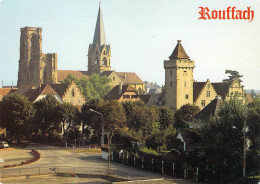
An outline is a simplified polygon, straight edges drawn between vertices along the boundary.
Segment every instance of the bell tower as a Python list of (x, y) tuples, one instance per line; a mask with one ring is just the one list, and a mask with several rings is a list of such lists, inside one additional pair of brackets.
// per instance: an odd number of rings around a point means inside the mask
[(101, 73), (104, 71), (110, 71), (111, 69), (111, 61), (110, 63), (111, 56), (111, 52), (110, 45), (107, 45), (106, 42), (105, 32), (104, 27), (101, 9), (100, 5), (97, 19), (95, 31), (94, 36), (93, 43), (89, 45), (88, 56), (88, 72), (89, 70), (90, 74), (97, 73)]
[(165, 94), (165, 105), (171, 108), (175, 111), (185, 104), (193, 104), (193, 84), (194, 80), (193, 77), (194, 61), (190, 60), (190, 58), (186, 53), (181, 43), (181, 40), (178, 40), (178, 42), (174, 50), (169, 58), (171, 60), (168, 60), (164, 61), (165, 77), (165, 88), (164, 86)]

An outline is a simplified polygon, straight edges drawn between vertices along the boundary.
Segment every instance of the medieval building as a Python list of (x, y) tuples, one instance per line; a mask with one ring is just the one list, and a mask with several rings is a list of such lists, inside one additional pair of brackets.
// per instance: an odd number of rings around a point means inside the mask
[(135, 73), (131, 72), (119, 72), (111, 71), (111, 50), (110, 45), (106, 44), (106, 40), (104, 26), (102, 14), (101, 7), (99, 7), (93, 42), (89, 45), (88, 54), (88, 71), (61, 70), (57, 70), (57, 54), (42, 54), (42, 28), (28, 27), (21, 28), (20, 51), (19, 69), (18, 78), (18, 86), (19, 90), (17, 92), (21, 93), (25, 93), (29, 88), (34, 88), (42, 84), (50, 84), (63, 83), (63, 82), (69, 74), (74, 76), (79, 79), (84, 77), (89, 78), (90, 75), (95, 73), (102, 76), (106, 76), (111, 79), (111, 85), (114, 86), (119, 85), (120, 81), (125, 85), (130, 85), (137, 90), (140, 95), (146, 93), (144, 83)]
[(234, 79), (231, 83), (220, 82), (216, 83), (211, 83), (209, 79), (205, 82), (196, 82), (193, 77), (194, 62), (186, 53), (179, 39), (178, 42), (173, 52), (169, 58), (169, 60), (164, 61), (165, 77), (165, 85), (163, 89), (163, 104), (169, 107), (175, 111), (185, 104), (193, 104), (200, 107), (201, 110), (216, 98), (216, 97), (220, 97), (224, 100), (228, 101), (233, 97), (235, 97), (243, 103), (245, 103), (245, 92), (241, 83), (238, 79)]
[(30, 87), (35, 87), (42, 83), (46, 83), (50, 84), (57, 83), (57, 53), (51, 53), (46, 54), (42, 53), (42, 28), (27, 27), (23, 27), (25, 28), (21, 28), (20, 47), (20, 58), (19, 62), (18, 83), (18, 89), (25, 86)]

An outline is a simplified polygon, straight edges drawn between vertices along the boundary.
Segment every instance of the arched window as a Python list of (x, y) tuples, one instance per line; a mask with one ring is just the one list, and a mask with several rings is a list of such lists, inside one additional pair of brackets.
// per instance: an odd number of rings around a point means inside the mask
[(107, 59), (104, 57), (102, 60), (102, 65), (107, 65)]
[(31, 45), (30, 46), (31, 54), (35, 54), (37, 50), (37, 37), (34, 33), (31, 38), (31, 44), (30, 42)]

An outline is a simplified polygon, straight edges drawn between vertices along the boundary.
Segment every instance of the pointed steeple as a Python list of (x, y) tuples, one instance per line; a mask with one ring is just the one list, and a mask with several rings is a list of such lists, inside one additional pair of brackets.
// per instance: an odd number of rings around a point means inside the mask
[(101, 9), (101, 5), (99, 5), (99, 9), (96, 25), (94, 36), (93, 43), (94, 45), (99, 44), (97, 45), (101, 46), (106, 44), (106, 40), (104, 27), (102, 15)]
[(181, 43), (181, 40), (178, 40), (178, 42), (173, 52), (169, 58), (172, 59), (188, 59), (190, 58), (186, 53)]

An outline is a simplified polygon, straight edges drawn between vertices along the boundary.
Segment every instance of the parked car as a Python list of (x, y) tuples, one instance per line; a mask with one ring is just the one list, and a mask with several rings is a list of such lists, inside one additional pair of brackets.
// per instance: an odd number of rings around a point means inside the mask
[(2, 149), (10, 147), (9, 146), (7, 142), (5, 141), (0, 141), (0, 148)]

